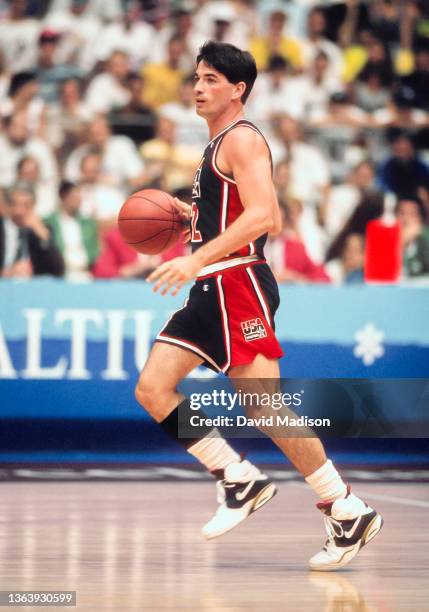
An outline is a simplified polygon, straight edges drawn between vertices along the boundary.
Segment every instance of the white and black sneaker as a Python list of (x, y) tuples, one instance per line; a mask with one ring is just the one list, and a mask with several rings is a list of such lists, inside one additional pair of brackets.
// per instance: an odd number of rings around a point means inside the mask
[(252, 513), (259, 509), (275, 495), (277, 490), (274, 484), (257, 468), (248, 461), (244, 461), (232, 463), (225, 468), (224, 479), (217, 482), (217, 499), (220, 505), (212, 519), (203, 527), (202, 532), (206, 539), (213, 539), (227, 532), (243, 521)]
[(346, 497), (332, 502), (320, 502), (316, 505), (325, 515), (324, 519), (328, 538), (322, 551), (313, 556), (309, 561), (310, 569), (320, 571), (333, 571), (346, 565), (354, 558), (361, 548), (377, 535), (383, 524), (383, 519), (379, 514), (360, 499), (351, 493), (349, 488)]

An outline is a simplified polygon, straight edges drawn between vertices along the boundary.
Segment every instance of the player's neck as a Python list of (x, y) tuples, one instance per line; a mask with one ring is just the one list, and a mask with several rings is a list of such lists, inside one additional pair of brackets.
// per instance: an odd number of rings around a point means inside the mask
[(239, 120), (244, 118), (244, 113), (242, 108), (238, 109), (233, 109), (226, 112), (216, 117), (217, 118), (207, 119), (207, 122), (209, 130), (210, 140), (217, 136), (220, 132), (230, 125), (234, 123)]

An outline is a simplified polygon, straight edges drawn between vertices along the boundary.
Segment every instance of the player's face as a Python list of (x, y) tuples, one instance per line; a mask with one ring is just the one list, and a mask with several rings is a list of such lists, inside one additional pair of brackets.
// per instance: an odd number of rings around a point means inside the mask
[(224, 75), (203, 61), (198, 64), (195, 76), (195, 80), (194, 91), (196, 103), (196, 110), (197, 114), (205, 118), (210, 118), (216, 116), (228, 107), (233, 99), (241, 97), (240, 88), (240, 84), (236, 84), (230, 83)]

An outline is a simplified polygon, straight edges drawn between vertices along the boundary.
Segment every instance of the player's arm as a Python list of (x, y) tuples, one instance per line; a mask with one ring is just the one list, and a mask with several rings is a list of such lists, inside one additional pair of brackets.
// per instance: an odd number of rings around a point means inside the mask
[(172, 287), (174, 296), (183, 284), (196, 276), (201, 268), (232, 253), (266, 233), (278, 233), (281, 229), (281, 217), (271, 175), (271, 165), (266, 143), (258, 133), (248, 128), (237, 128), (234, 132), (234, 137), (228, 133), (222, 142), (221, 153), (222, 169), (234, 176), (244, 210), (240, 216), (220, 235), (201, 247), (190, 256), (176, 258), (161, 265), (147, 278), (149, 282), (155, 281), (154, 292), (163, 287), (161, 292), (164, 296)]
[(271, 165), (267, 145), (261, 136), (256, 132), (248, 128), (237, 128), (224, 137), (218, 159), (218, 165), (232, 173), (244, 208), (243, 213), (221, 234), (196, 251), (193, 256), (198, 260), (201, 266), (214, 262), (255, 240), (265, 233), (278, 233), (281, 229), (281, 217), (271, 174)]

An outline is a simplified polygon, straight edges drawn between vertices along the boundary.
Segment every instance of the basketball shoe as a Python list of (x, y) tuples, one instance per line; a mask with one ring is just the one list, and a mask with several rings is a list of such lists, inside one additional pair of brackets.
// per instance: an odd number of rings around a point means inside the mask
[(346, 497), (332, 502), (320, 502), (316, 505), (323, 513), (328, 538), (322, 550), (310, 559), (309, 563), (311, 570), (326, 571), (331, 571), (341, 568), (350, 562), (364, 545), (377, 535), (383, 524), (383, 519), (379, 514), (360, 499), (351, 493), (349, 487)]
[(235, 462), (225, 467), (224, 478), (216, 483), (217, 487), (217, 500), (220, 505), (214, 516), (202, 529), (202, 533), (206, 539), (212, 539), (226, 533), (243, 521), (252, 513), (259, 509), (275, 495), (277, 490), (274, 484), (257, 468), (248, 461)]

